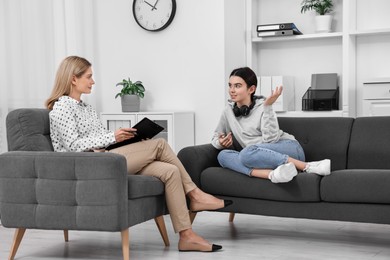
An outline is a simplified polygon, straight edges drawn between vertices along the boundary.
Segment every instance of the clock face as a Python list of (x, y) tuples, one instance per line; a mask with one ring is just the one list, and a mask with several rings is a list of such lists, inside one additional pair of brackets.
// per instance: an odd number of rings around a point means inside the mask
[(176, 0), (134, 0), (133, 5), (133, 14), (135, 19), (139, 26), (146, 30), (151, 31), (159, 31), (165, 29), (172, 21), (174, 17), (176, 9)]

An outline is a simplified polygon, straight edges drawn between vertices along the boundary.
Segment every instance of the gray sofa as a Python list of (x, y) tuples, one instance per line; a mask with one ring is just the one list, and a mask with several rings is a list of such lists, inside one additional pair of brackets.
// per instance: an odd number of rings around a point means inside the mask
[(13, 259), (26, 229), (39, 229), (64, 230), (65, 241), (68, 241), (68, 230), (84, 230), (121, 232), (123, 259), (129, 259), (129, 237), (128, 228), (137, 224), (154, 218), (166, 246), (169, 242), (165, 226), (163, 215), (167, 213), (164, 194), (164, 184), (154, 176), (128, 175), (125, 158), (120, 155), (109, 153), (95, 153), (91, 152), (79, 153), (54, 153), (50, 138), (48, 109), (19, 109), (10, 112), (7, 117), (7, 138), (9, 151), (0, 155), (0, 213), (2, 225), (9, 228), (16, 228), (15, 236), (11, 250), (9, 259)]
[[(342, 118), (296, 118), (280, 117), (279, 124), (281, 129), (295, 136), (304, 148), (307, 161), (313, 161), (329, 158), (332, 162), (332, 174), (323, 178), (315, 174), (299, 173), (290, 183), (274, 184), (268, 180), (248, 177), (228, 169), (221, 168), (217, 160), (218, 151), (209, 144), (187, 147), (181, 150), (178, 155), (191, 176), (195, 183), (205, 191), (223, 198), (233, 200), (233, 205), (219, 211), (231, 212), (230, 220), (232, 221), (235, 213), (241, 213), (283, 217), (360, 222), (390, 224), (390, 117)], [(236, 150), (241, 149), (236, 145)]]

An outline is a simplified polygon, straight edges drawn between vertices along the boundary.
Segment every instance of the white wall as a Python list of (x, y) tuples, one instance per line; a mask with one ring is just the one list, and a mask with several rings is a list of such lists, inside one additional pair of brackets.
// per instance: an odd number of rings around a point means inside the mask
[(149, 32), (142, 29), (136, 24), (132, 15), (132, 1), (124, 0), (111, 1), (99, 0), (95, 2), (95, 63), (96, 90), (100, 95), (100, 111), (120, 111), (120, 99), (113, 99), (119, 88), (114, 85), (124, 78), (129, 77), (134, 80), (141, 80), (146, 88), (145, 98), (141, 102), (141, 110), (153, 111), (176, 110), (187, 110), (195, 112), (195, 131), (197, 144), (208, 143), (219, 118), (220, 113), (225, 103), (224, 92), (224, 17), (223, 0), (213, 1), (202, 0), (194, 1), (177, 1), (177, 8), (175, 17), (171, 25), (166, 29), (160, 32)]

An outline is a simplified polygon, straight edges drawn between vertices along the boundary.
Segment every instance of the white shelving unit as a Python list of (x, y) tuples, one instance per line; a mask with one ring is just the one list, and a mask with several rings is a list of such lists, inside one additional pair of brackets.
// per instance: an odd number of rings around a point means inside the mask
[(390, 116), (390, 78), (384, 78), (378, 79), (368, 80), (364, 83), (363, 90), (363, 116)]
[(193, 146), (195, 142), (194, 127), (194, 112), (175, 112), (140, 112), (118, 113), (111, 113), (105, 112), (101, 113), (101, 120), (103, 124), (107, 129), (115, 131), (117, 129), (121, 127), (131, 127), (141, 120), (146, 117), (165, 128), (165, 129), (154, 138), (164, 138), (176, 153), (180, 151), (183, 148), (189, 146)]
[[(306, 116), (310, 115), (317, 116), (349, 116), (354, 117), (363, 115), (363, 99), (362, 95), (363, 83), (366, 78), (389, 77), (390, 57), (390, 19), (388, 12), (390, 8), (390, 0), (334, 0), (334, 11), (333, 32), (327, 33), (315, 33), (314, 20), (314, 12), (300, 13), (301, 0), (246, 0), (246, 62), (248, 66), (254, 69), (258, 76), (280, 75), (293, 76), (295, 80), (295, 97), (296, 111), (281, 113), (280, 116)], [(301, 111), (302, 97), (304, 93), (310, 85), (311, 77), (315, 73), (335, 73), (339, 74), (340, 98), (339, 111), (318, 112)], [(256, 37), (256, 27), (259, 24), (286, 23), (293, 22), (302, 31), (303, 35), (276, 37)]]

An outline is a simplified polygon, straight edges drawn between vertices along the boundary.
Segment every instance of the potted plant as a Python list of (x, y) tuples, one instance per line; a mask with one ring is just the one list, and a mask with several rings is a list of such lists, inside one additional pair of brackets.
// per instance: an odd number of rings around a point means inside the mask
[(140, 98), (143, 98), (144, 96), (145, 89), (141, 81), (138, 81), (132, 82), (129, 77), (128, 80), (124, 79), (120, 82), (115, 85), (118, 86), (122, 86), (122, 88), (120, 92), (116, 94), (115, 98), (121, 96), (122, 112), (136, 112), (140, 111)]
[(305, 13), (306, 11), (313, 10), (317, 13), (317, 15), (315, 19), (316, 23), (316, 31), (319, 32), (330, 32), (331, 30), (332, 17), (331, 13), (333, 9), (333, 0), (303, 0), (301, 4), (301, 13)]

